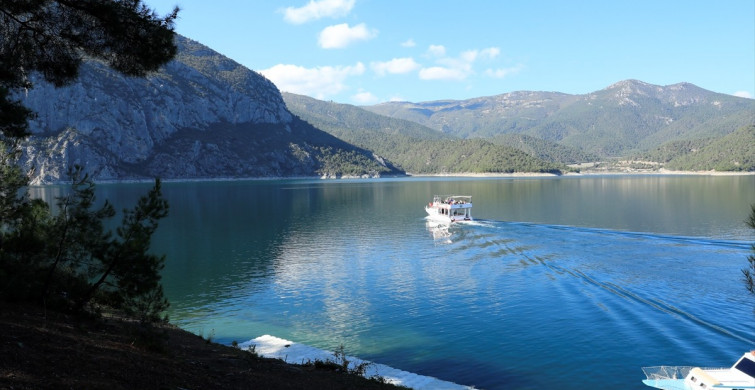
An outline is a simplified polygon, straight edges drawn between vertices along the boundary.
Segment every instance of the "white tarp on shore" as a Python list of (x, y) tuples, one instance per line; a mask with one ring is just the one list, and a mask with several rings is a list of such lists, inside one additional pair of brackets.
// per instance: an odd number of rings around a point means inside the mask
[[(340, 363), (334, 353), (268, 335), (264, 335), (238, 345), (240, 349), (246, 350), (253, 346), (255, 352), (263, 357), (280, 359), (293, 364), (301, 364), (318, 360), (335, 362)], [(431, 377), (419, 375), (376, 363), (366, 362), (371, 364), (367, 366), (365, 377), (379, 376), (385, 378), (388, 382), (418, 390), (443, 389), (471, 389), (471, 387), (459, 385), (451, 382), (444, 381)], [(345, 356), (350, 363), (349, 368), (351, 369), (366, 361), (355, 357)]]

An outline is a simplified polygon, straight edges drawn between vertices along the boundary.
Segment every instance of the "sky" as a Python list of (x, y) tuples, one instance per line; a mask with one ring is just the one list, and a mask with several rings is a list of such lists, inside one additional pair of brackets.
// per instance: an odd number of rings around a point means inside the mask
[(749, 98), (755, 97), (755, 0), (601, 0), (595, 1), (481, 0), (144, 0), (145, 4), (164, 16), (176, 6), (181, 8), (175, 27), (176, 32), (203, 44), (272, 80), (281, 91), (311, 96), (318, 99), (358, 105), (369, 105), (389, 101), (459, 100), (518, 91), (553, 91), (574, 94), (588, 94), (623, 80), (632, 79), (663, 86), (687, 81), (707, 90)]

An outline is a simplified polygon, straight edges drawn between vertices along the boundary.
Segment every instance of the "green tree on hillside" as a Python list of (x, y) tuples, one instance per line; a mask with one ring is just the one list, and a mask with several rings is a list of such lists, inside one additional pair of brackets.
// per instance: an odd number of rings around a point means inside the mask
[(165, 17), (159, 17), (139, 0), (43, 0), (25, 1), (3, 0), (0, 4), (0, 109), (0, 132), (7, 137), (19, 137), (28, 135), (27, 121), (33, 113), (11, 96), (13, 92), (33, 86), (30, 80), (31, 72), (37, 72), (56, 86), (67, 85), (77, 78), (79, 67), (85, 57), (99, 58), (114, 69), (131, 76), (142, 76), (157, 69), (175, 56), (177, 49), (173, 42), (173, 22), (177, 16), (178, 8)]
[(148, 254), (151, 238), (159, 220), (167, 215), (168, 205), (161, 195), (160, 181), (156, 180), (154, 187), (134, 208), (123, 212), (123, 220), (115, 235), (105, 229), (105, 222), (115, 215), (114, 207), (107, 202), (96, 208), (94, 184), (79, 166), (71, 169), (72, 194), (57, 198), (55, 213), (50, 205), (39, 199), (31, 199), (27, 191), (28, 177), (17, 164), (18, 142), (29, 135), (28, 122), (34, 115), (14, 94), (32, 86), (33, 73), (58, 86), (66, 85), (76, 79), (81, 62), (85, 57), (98, 59), (126, 75), (143, 76), (171, 60), (176, 54), (173, 25), (178, 9), (161, 18), (138, 0), (36, 0), (31, 1), (0, 1), (0, 297), (6, 299), (35, 300), (79, 310), (96, 301), (138, 316), (144, 321), (156, 321), (169, 304), (163, 295), (160, 274), (165, 258)]
[[(747, 257), (748, 263), (748, 267), (744, 268), (742, 271), (744, 275), (746, 286), (750, 293), (755, 294), (755, 244), (752, 244), (752, 253)], [(747, 225), (753, 229), (755, 229), (755, 203), (751, 207), (751, 212), (747, 221), (746, 220)]]

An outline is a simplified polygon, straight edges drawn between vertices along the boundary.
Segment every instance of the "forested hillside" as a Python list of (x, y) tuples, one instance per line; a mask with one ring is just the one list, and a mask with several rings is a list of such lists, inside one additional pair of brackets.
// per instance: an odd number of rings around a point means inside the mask
[(755, 125), (751, 125), (740, 128), (734, 132), (699, 147), (684, 149), (684, 152), (670, 159), (666, 165), (667, 169), (690, 171), (705, 171), (709, 170), (722, 171), (755, 171)]
[[(626, 80), (614, 84), (602, 90), (583, 95), (571, 95), (553, 92), (515, 92), (494, 96), (459, 101), (407, 102), (389, 102), (363, 108), (373, 112), (417, 122), (443, 133), (465, 138), (493, 139), (505, 134), (522, 134), (581, 150), (588, 159), (593, 155), (601, 159), (624, 156), (652, 150), (665, 143), (673, 141), (689, 141), (707, 138), (719, 138), (743, 126), (755, 124), (755, 100), (711, 92), (688, 83), (682, 83), (666, 86), (658, 86), (635, 80)], [(505, 142), (506, 138), (498, 138), (499, 142)]]
[(574, 164), (598, 161), (599, 158), (595, 155), (583, 151), (578, 148), (564, 145), (554, 142), (531, 136), (520, 134), (504, 134), (491, 138), (491, 142), (511, 147), (525, 152), (533, 156), (546, 161), (565, 164)]
[(283, 97), (290, 111), (311, 124), (337, 137), (360, 147), (370, 150), (387, 159), (406, 172), (418, 174), (443, 173), (490, 173), (541, 172), (560, 173), (567, 168), (562, 164), (544, 161), (512, 147), (501, 145), (482, 139), (464, 140), (444, 134), (409, 121), (390, 118), (372, 113), (354, 106), (321, 101), (304, 96), (284, 93)]

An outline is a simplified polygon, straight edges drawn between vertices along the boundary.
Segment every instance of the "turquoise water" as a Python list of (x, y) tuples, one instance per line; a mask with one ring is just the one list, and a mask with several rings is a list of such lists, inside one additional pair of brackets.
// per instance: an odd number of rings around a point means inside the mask
[[(177, 325), (223, 342), (242, 341), (267, 334), (331, 350), (343, 344), (349, 354), (405, 370), (484, 389), (597, 388), (643, 389), (641, 366), (670, 365), (730, 366), (744, 351), (755, 347), (755, 298), (746, 291), (741, 274), (754, 237), (744, 223), (755, 197), (755, 176), (728, 177), (686, 176), (598, 176), (536, 179), (417, 179), (334, 181), (305, 180), (168, 183), (163, 188), (172, 210), (155, 237), (154, 251), (168, 255), (163, 284), (172, 303), (170, 318)], [(445, 228), (428, 225), (422, 208), (436, 193), (473, 195), (475, 222)], [(101, 195), (124, 207), (149, 187), (141, 184), (100, 185)]]

